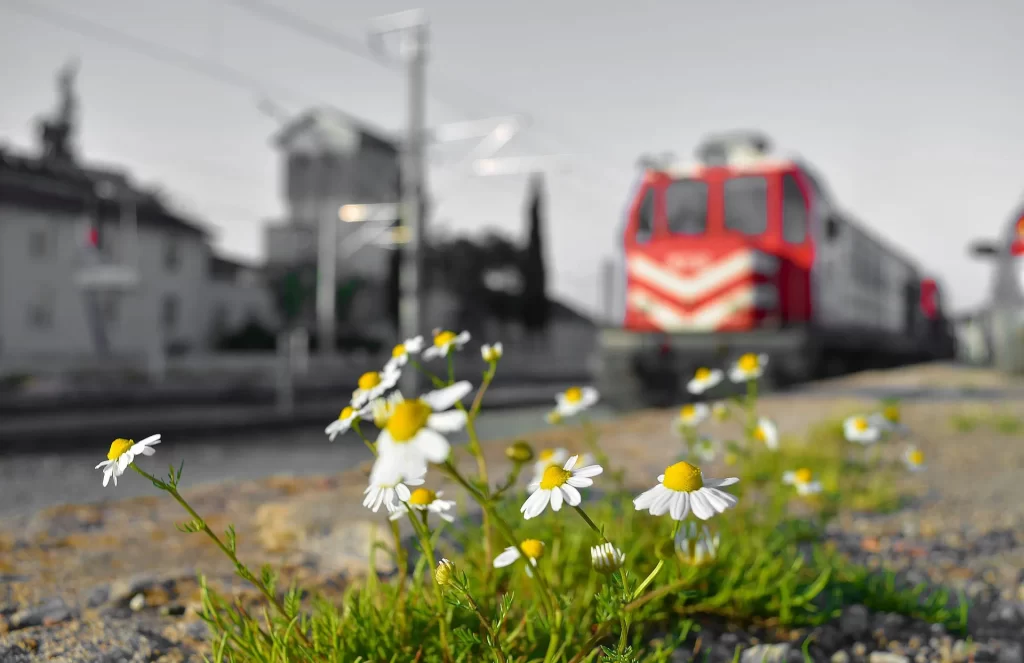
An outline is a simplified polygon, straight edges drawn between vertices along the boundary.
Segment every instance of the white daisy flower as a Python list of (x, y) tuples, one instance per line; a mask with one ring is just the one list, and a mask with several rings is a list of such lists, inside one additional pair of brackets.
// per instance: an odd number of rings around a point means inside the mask
[(433, 344), (425, 349), (422, 354), (425, 360), (447, 357), (453, 349), (460, 350), (471, 338), (469, 331), (464, 331), (458, 334), (452, 331), (446, 330), (435, 330), (433, 334)]
[(703, 462), (710, 463), (714, 461), (718, 453), (718, 448), (716, 442), (712, 439), (706, 436), (702, 436), (695, 441), (693, 448), (693, 454)]
[(368, 402), (381, 396), (396, 385), (401, 375), (400, 369), (393, 367), (389, 369), (385, 368), (382, 372), (373, 371), (365, 373), (358, 379), (358, 388), (353, 392), (351, 404), (356, 408), (360, 408)]
[(371, 416), (371, 409), (369, 405), (359, 409), (353, 408), (350, 404), (342, 410), (338, 418), (326, 427), (325, 432), (329, 437), (329, 441), (333, 441), (337, 436), (346, 432), (350, 429), (357, 419), (362, 418), (366, 418)]
[(908, 446), (903, 455), (903, 459), (904, 463), (908, 469), (913, 472), (921, 471), (926, 468), (924, 454), (918, 447), (911, 445)]
[(779, 446), (779, 437), (778, 430), (775, 424), (769, 419), (763, 417), (758, 419), (756, 426), (753, 432), (754, 439), (759, 442), (764, 443), (767, 448), (772, 451), (776, 451)]
[(406, 365), (411, 355), (417, 354), (421, 352), (424, 345), (424, 341), (423, 337), (418, 335), (403, 342), (395, 346), (392, 351), (392, 355), (384, 367), (384, 372), (393, 371)]
[(691, 521), (681, 527), (675, 538), (675, 545), (677, 552), (684, 562), (690, 565), (697, 566), (703, 565), (712, 561), (716, 558), (719, 547), (720, 537), (716, 533), (713, 537), (705, 524), (698, 527), (697, 523)]
[(844, 435), (848, 441), (863, 444), (872, 444), (878, 441), (881, 435), (881, 431), (879, 427), (871, 422), (869, 418), (859, 415), (847, 418), (844, 422)]
[(710, 414), (710, 407), (704, 403), (692, 403), (681, 406), (677, 419), (674, 423), (677, 430), (688, 428), (693, 428), (705, 421)]
[(498, 342), (492, 345), (485, 344), (481, 346), (481, 355), (484, 361), (490, 363), (498, 361), (503, 355), (503, 346), (501, 342)]
[(751, 380), (755, 380), (761, 377), (769, 360), (768, 355), (762, 354), (746, 353), (739, 358), (734, 364), (730, 370), (729, 375), (731, 380), (736, 383), (746, 382)]
[(533, 577), (532, 567), (537, 567), (537, 560), (543, 556), (545, 548), (545, 544), (541, 541), (534, 539), (527, 539), (520, 542), (518, 547), (512, 546), (508, 547), (493, 560), (493, 564), (494, 568), (503, 568), (512, 564), (521, 558), (525, 554), (529, 563), (525, 569), (527, 576)]
[(705, 367), (697, 368), (694, 376), (689, 382), (687, 386), (688, 391), (692, 394), (701, 394), (722, 382), (724, 375), (723, 371), (719, 369), (710, 369)]
[(383, 429), (398, 403), (404, 400), (401, 392), (397, 390), (385, 397), (379, 397), (370, 402), (366, 407), (369, 409), (369, 418), (378, 429)]
[(561, 468), (556, 465), (550, 466), (545, 470), (540, 480), (530, 484), (528, 488), (533, 491), (521, 508), (524, 518), (528, 520), (540, 515), (550, 504), (553, 511), (560, 511), (563, 501), (570, 506), (578, 506), (582, 499), (578, 489), (593, 485), (592, 477), (599, 475), (604, 471), (600, 465), (590, 465), (576, 468), (578, 456), (571, 456)]
[(379, 457), (373, 467), (370, 474), (369, 484), (364, 493), (363, 506), (374, 512), (378, 512), (382, 504), (392, 513), (400, 506), (399, 501), (404, 502), (409, 500), (411, 496), (409, 486), (421, 486), (424, 482), (425, 470), (408, 475), (404, 474), (398, 464), (391, 462), (381, 462)]
[(811, 470), (807, 468), (801, 468), (795, 471), (788, 471), (784, 473), (782, 480), (785, 484), (794, 486), (800, 495), (807, 495), (819, 493), (822, 489), (820, 482), (814, 480), (813, 474)]
[(161, 435), (157, 434), (146, 438), (137, 443), (127, 439), (119, 438), (112, 442), (106, 460), (98, 464), (94, 469), (103, 468), (103, 487), (107, 486), (112, 477), (116, 486), (117, 480), (134, 461), (135, 457), (140, 455), (147, 456), (154, 456), (155, 450), (151, 447), (161, 442)]
[(874, 414), (868, 418), (870, 425), (885, 433), (895, 433), (899, 435), (908, 433), (909, 429), (902, 423), (900, 407), (895, 404), (891, 404), (884, 407), (882, 411)]
[(625, 554), (611, 543), (606, 542), (602, 544), (596, 545), (591, 548), (592, 565), (594, 569), (601, 573), (607, 574), (612, 573), (623, 566), (625, 559)]
[(711, 413), (714, 418), (719, 421), (725, 421), (729, 416), (730, 412), (727, 403), (723, 401), (717, 401), (711, 404)]
[(467, 423), (466, 412), (450, 409), (471, 391), (472, 387), (468, 381), (461, 381), (447, 387), (429, 392), (414, 400), (396, 399), (393, 408), (377, 438), (378, 463), (386, 461), (396, 463), (400, 472), (406, 476), (417, 476), (426, 470), (427, 462), (442, 463), (449, 457), (451, 447), (444, 434), (462, 429)]
[(404, 516), (411, 508), (418, 511), (424, 511), (436, 514), (449, 523), (454, 522), (454, 516), (448, 512), (456, 506), (454, 501), (440, 499), (444, 491), (435, 492), (425, 488), (418, 488), (411, 493), (409, 498), (399, 505), (390, 517), (391, 520), (397, 520)]
[(694, 515), (703, 520), (708, 520), (717, 513), (722, 513), (737, 503), (736, 497), (719, 489), (739, 482), (738, 478), (715, 479), (705, 478), (699, 468), (685, 461), (680, 461), (665, 469), (665, 473), (658, 477), (658, 484), (634, 499), (635, 510), (648, 510), (652, 515), (659, 516), (668, 513), (675, 520), (683, 521), (692, 509)]
[(599, 399), (599, 392), (594, 388), (589, 386), (587, 387), (572, 387), (563, 392), (556, 395), (556, 408), (555, 410), (562, 419), (574, 416), (595, 405)]

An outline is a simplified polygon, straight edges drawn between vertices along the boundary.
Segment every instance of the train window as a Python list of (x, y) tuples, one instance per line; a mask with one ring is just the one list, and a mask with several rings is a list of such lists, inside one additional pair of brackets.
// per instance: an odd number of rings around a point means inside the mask
[(649, 238), (653, 231), (654, 223), (654, 189), (648, 189), (644, 196), (638, 211), (638, 220), (636, 234), (636, 238), (641, 241), (645, 241)]
[(763, 176), (742, 176), (726, 180), (723, 188), (725, 228), (747, 235), (759, 235), (767, 229), (767, 182)]
[(786, 173), (783, 177), (783, 238), (787, 243), (799, 244), (804, 242), (807, 234), (808, 216), (808, 207), (802, 191), (795, 177)]
[(685, 179), (672, 182), (666, 190), (666, 213), (669, 232), (677, 234), (690, 235), (699, 235), (705, 231), (706, 227), (708, 188), (706, 183), (698, 180)]

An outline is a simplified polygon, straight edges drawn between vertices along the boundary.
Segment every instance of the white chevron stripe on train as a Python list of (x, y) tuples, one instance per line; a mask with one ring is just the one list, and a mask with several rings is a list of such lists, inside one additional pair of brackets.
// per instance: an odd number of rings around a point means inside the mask
[(643, 255), (633, 255), (628, 258), (627, 268), (632, 276), (653, 286), (687, 303), (692, 302), (735, 280), (757, 273), (770, 273), (777, 268), (777, 264), (767, 259), (771, 257), (751, 251), (737, 251), (718, 260), (692, 277), (685, 276)]
[(749, 283), (744, 283), (724, 293), (710, 302), (704, 304), (691, 311), (685, 311), (645, 288), (636, 286), (630, 288), (628, 296), (630, 304), (647, 317), (660, 329), (667, 332), (689, 330), (714, 331), (733, 315), (739, 312), (751, 309), (757, 303), (758, 295), (757, 289)]

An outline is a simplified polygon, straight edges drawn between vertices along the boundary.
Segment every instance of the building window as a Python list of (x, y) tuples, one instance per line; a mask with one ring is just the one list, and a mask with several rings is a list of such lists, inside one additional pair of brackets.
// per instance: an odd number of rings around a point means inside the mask
[(173, 294), (166, 294), (163, 299), (161, 315), (162, 325), (166, 331), (174, 331), (178, 323), (180, 314), (180, 303), (178, 297)]
[(164, 263), (165, 269), (169, 272), (177, 272), (180, 267), (181, 262), (180, 247), (180, 241), (175, 237), (170, 237), (165, 245), (164, 258)]
[(787, 242), (793, 244), (800, 244), (804, 242), (807, 234), (808, 218), (808, 207), (802, 191), (795, 177), (787, 173), (783, 178), (783, 239)]
[(698, 235), (704, 233), (706, 226), (708, 190), (707, 184), (698, 180), (683, 179), (672, 182), (666, 190), (666, 213), (669, 232), (676, 234), (691, 235)]
[(763, 176), (742, 176), (727, 180), (723, 186), (723, 198), (725, 228), (749, 236), (763, 234), (767, 228), (767, 182)]
[(49, 251), (49, 233), (43, 230), (34, 230), (30, 232), (29, 241), (29, 251), (30, 257), (37, 259), (41, 259), (46, 257)]
[(38, 330), (47, 330), (52, 328), (54, 323), (55, 303), (55, 297), (53, 292), (48, 289), (43, 289), (37, 295), (34, 301), (30, 302), (28, 310), (28, 321), (30, 328)]

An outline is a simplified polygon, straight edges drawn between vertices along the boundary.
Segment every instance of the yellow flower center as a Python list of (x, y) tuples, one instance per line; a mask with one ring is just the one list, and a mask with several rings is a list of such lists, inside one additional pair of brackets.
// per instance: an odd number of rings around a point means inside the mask
[(133, 441), (121, 438), (117, 438), (111, 445), (107, 458), (112, 461), (116, 460), (130, 449), (134, 445)]
[(543, 555), (545, 544), (541, 541), (533, 539), (522, 540), (520, 544), (521, 551), (530, 559), (538, 559)]
[(358, 385), (359, 389), (366, 391), (378, 386), (381, 382), (381, 375), (377, 372), (366, 372), (358, 379)]
[(339, 416), (339, 420), (346, 420), (352, 416), (354, 409), (350, 406), (346, 406), (341, 412)]
[(555, 450), (551, 449), (546, 449), (541, 451), (539, 455), (539, 460), (546, 461), (554, 457)]
[(564, 395), (566, 401), (570, 403), (578, 403), (582, 400), (583, 392), (581, 388), (577, 387), (572, 387), (567, 389)]
[(755, 371), (759, 366), (759, 360), (756, 354), (750, 353), (742, 355), (738, 361), (738, 367), (741, 371), (749, 373)]
[(409, 503), (414, 505), (425, 506), (434, 502), (437, 496), (434, 491), (424, 488), (418, 488), (412, 492), (409, 501)]
[(696, 370), (695, 375), (695, 379), (701, 382), (705, 381), (709, 379), (711, 375), (711, 370), (705, 367), (701, 367)]
[(865, 418), (861, 417), (856, 417), (853, 422), (853, 426), (854, 430), (860, 433), (867, 431), (869, 426), (868, 422)]
[(913, 450), (908, 454), (908, 458), (912, 465), (921, 465), (924, 461), (924, 455), (922, 451), (918, 450)]
[(807, 468), (799, 468), (794, 474), (794, 482), (801, 484), (807, 484), (811, 482), (813, 477), (811, 470)]
[(696, 414), (696, 408), (693, 404), (683, 405), (680, 411), (680, 419), (684, 421), (690, 420), (694, 418)]
[(403, 356), (407, 353), (404, 343), (394, 346), (392, 353), (392, 357), (396, 358)]
[(403, 401), (397, 404), (394, 409), (386, 424), (386, 429), (394, 441), (400, 443), (408, 442), (422, 429), (426, 426), (427, 420), (432, 413), (431, 407), (419, 399)]
[(762, 442), (766, 442), (767, 435), (763, 426), (758, 425), (753, 432), (753, 436), (756, 441)]
[(666, 468), (662, 484), (670, 490), (678, 492), (695, 492), (704, 486), (701, 469), (685, 461), (682, 461)]
[(891, 405), (884, 408), (883, 412), (883, 416), (889, 421), (893, 423), (899, 423), (900, 419), (900, 411), (899, 406)]
[(443, 347), (452, 343), (455, 339), (457, 335), (451, 331), (442, 331), (434, 337), (434, 345), (438, 347)]
[(570, 471), (565, 470), (557, 465), (553, 464), (545, 468), (540, 483), (540, 488), (544, 490), (552, 490), (565, 484), (572, 475)]

